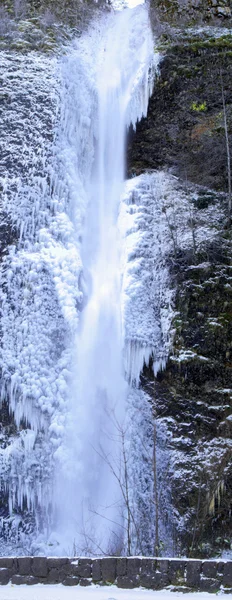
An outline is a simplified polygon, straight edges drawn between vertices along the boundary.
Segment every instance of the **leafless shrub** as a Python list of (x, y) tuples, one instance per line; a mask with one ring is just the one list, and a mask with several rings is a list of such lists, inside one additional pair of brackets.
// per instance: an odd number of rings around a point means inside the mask
[(0, 7), (0, 36), (4, 35), (8, 32), (10, 23), (9, 15), (8, 14), (4, 7)]
[(52, 27), (56, 21), (56, 17), (54, 13), (48, 8), (47, 8), (43, 14), (41, 18), (41, 21), (42, 25), (46, 28)]
[(23, 18), (25, 16), (26, 12), (27, 5), (26, 4), (26, 0), (14, 0), (14, 5), (13, 3), (14, 9), (14, 13), (16, 20)]
[(230, 148), (228, 130), (227, 114), (225, 96), (223, 81), (222, 73), (222, 69), (220, 69), (220, 75), (221, 91), (222, 97), (223, 113), (224, 123), (225, 141), (226, 145), (227, 165), (228, 189), (228, 210), (230, 215), (231, 215), (232, 207), (232, 199), (231, 178), (231, 163)]

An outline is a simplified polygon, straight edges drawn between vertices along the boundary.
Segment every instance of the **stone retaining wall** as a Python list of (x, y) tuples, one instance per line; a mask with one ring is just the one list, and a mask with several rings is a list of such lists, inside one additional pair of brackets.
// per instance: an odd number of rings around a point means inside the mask
[(141, 586), (145, 588), (156, 590), (169, 587), (177, 591), (188, 591), (195, 590), (215, 593), (220, 589), (228, 593), (232, 593), (232, 561), (179, 559), (133, 558), (101, 558), (97, 559), (87, 558), (57, 558), (35, 557), (0, 558), (0, 585), (8, 584), (11, 580), (13, 585), (24, 584), (33, 585), (39, 583), (50, 584), (61, 583), (67, 586), (81, 585), (86, 586), (93, 583), (104, 584), (115, 584), (121, 588), (132, 588)]

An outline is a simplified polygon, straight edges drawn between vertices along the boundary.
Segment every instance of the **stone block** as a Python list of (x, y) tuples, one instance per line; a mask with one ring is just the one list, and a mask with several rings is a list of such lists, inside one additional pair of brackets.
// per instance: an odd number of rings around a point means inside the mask
[(220, 588), (220, 583), (217, 579), (209, 578), (203, 577), (205, 578), (201, 578), (200, 583), (199, 590), (205, 592), (216, 593)]
[(102, 558), (102, 580), (105, 582), (115, 583), (114, 582), (116, 578), (116, 567), (117, 559), (115, 558)]
[(68, 562), (63, 564), (59, 569), (60, 577), (60, 581), (66, 577), (67, 576), (78, 576), (78, 565), (73, 565), (69, 560)]
[(102, 577), (101, 568), (101, 559), (95, 559), (97, 560), (93, 560), (92, 567), (92, 578), (93, 582), (97, 582), (101, 581)]
[(146, 574), (142, 574), (140, 577), (140, 585), (145, 588), (155, 590), (162, 589), (164, 586), (162, 576), (162, 574), (157, 572), (152, 575)]
[(34, 576), (44, 578), (42, 577), (47, 577), (48, 573), (48, 562), (46, 557), (33, 557), (32, 562), (32, 573)]
[(15, 574), (12, 576), (11, 583), (14, 585), (26, 585), (27, 583), (28, 576), (18, 575), (20, 574)]
[(36, 585), (40, 583), (46, 584), (46, 580), (45, 580), (42, 578), (30, 576), (26, 576), (27, 578), (27, 585)]
[(0, 557), (0, 569), (4, 568), (8, 568), (14, 570), (15, 566), (15, 560), (14, 558)]
[(158, 559), (156, 562), (156, 568), (158, 572), (165, 573), (165, 574), (168, 573), (169, 567), (169, 560), (165, 559)]
[(223, 586), (226, 587), (232, 587), (232, 561), (227, 561), (224, 566), (223, 581)]
[(9, 568), (0, 567), (0, 585), (4, 585), (8, 584), (13, 575), (12, 570), (8, 569)]
[(69, 565), (70, 563), (71, 562), (67, 558), (49, 557), (47, 560), (48, 569), (60, 569), (64, 567), (64, 565)]
[(141, 562), (141, 566), (140, 570), (141, 574), (147, 575), (151, 575), (155, 573), (156, 571), (157, 564), (157, 560), (156, 559), (148, 558), (146, 559), (142, 559)]
[(12, 577), (11, 581), (13, 585), (35, 585), (42, 582), (45, 583), (47, 583), (45, 581), (40, 579), (39, 577), (35, 577), (28, 575), (20, 575), (14, 574)]
[(117, 576), (123, 576), (127, 575), (127, 559), (125, 558), (118, 558), (116, 568)]
[(185, 583), (185, 577), (186, 561), (184, 560), (172, 560), (174, 561), (169, 561), (168, 574), (168, 579), (170, 584), (175, 585), (181, 584)]
[(91, 585), (92, 581), (90, 579), (84, 578), (80, 578), (79, 583), (79, 585), (84, 587), (89, 586)]
[(127, 561), (127, 574), (129, 577), (132, 576), (136, 576), (140, 574), (142, 559), (138, 558), (128, 558)]
[(186, 582), (187, 586), (188, 586), (195, 589), (195, 588), (199, 588), (200, 582), (201, 564), (202, 564), (200, 560), (191, 560), (185, 564), (187, 565), (186, 569)]
[(70, 576), (66, 577), (63, 581), (63, 585), (68, 586), (75, 586), (79, 584), (79, 578), (77, 577), (73, 577)]
[(224, 561), (218, 561), (217, 564), (217, 568), (218, 576), (221, 577), (223, 575), (225, 563)]
[(212, 578), (216, 578), (217, 574), (218, 566), (216, 561), (204, 561), (202, 565), (202, 573), (203, 577)]
[[(77, 572), (78, 576), (85, 578), (89, 578), (92, 577), (92, 560), (90, 559), (84, 559), (84, 558), (78, 560)], [(72, 570), (73, 573), (73, 568), (75, 565), (74, 566), (72, 562), (71, 564)]]
[(32, 558), (30, 557), (20, 557), (17, 559), (18, 567), (18, 574), (21, 575), (29, 575), (31, 574)]
[(118, 575), (116, 585), (117, 583), (117, 587), (127, 589), (132, 589), (136, 587), (139, 587), (140, 583), (140, 581), (139, 576), (130, 576), (132, 577), (126, 576), (119, 576)]
[(50, 568), (47, 578), (47, 582), (51, 584), (55, 583), (62, 582), (65, 577), (65, 576), (61, 578), (60, 576), (61, 574), (60, 570), (53, 568), (51, 570)]

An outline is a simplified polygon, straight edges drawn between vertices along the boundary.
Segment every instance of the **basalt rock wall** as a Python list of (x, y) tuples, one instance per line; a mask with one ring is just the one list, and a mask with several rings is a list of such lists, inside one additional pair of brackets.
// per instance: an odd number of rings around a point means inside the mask
[[(188, 193), (189, 186), (194, 185), (198, 198), (189, 204), (189, 221), (193, 232), (192, 245), (183, 252), (178, 244), (178, 203), (173, 202), (172, 211), (175, 217), (170, 224), (170, 244), (169, 263), (170, 275), (175, 293), (173, 307), (175, 314), (173, 321), (173, 346), (166, 369), (154, 379), (152, 365), (144, 370), (143, 385), (150, 395), (157, 420), (157, 426), (164, 428), (165, 450), (169, 455), (169, 470), (161, 475), (160, 488), (169, 485), (171, 498), (174, 553), (186, 553), (190, 556), (216, 556), (224, 549), (229, 550), (232, 536), (230, 515), (232, 486), (231, 453), (232, 385), (231, 338), (232, 294), (231, 279), (231, 223), (228, 208), (228, 149), (226, 145), (226, 127), (230, 152), (232, 148), (232, 99), (230, 82), (232, 74), (232, 36), (227, 27), (230, 23), (230, 4), (225, 2), (227, 17), (220, 16), (215, 2), (177, 3), (157, 2), (151, 6), (156, 9), (156, 22), (154, 26), (157, 48), (160, 53), (160, 65), (149, 106), (148, 116), (138, 124), (136, 132), (129, 131), (128, 146), (128, 175), (132, 176), (155, 169), (167, 171), (177, 177), (180, 188)], [(206, 212), (211, 207), (221, 211), (219, 220), (211, 218), (212, 236), (201, 245), (195, 244), (195, 233), (206, 221)], [(161, 499), (158, 510), (163, 511)], [(195, 211), (196, 206), (199, 211), (196, 218)]]
[(177, 591), (192, 591), (216, 592), (220, 590), (230, 593), (232, 589), (232, 562), (189, 560), (183, 560), (175, 559), (171, 560), (150, 558), (118, 558), (110, 557), (95, 559), (87, 558), (83, 559), (73, 558), (20, 557), (22, 558), (0, 558), (0, 585), (6, 585), (10, 582), (14, 585), (34, 585), (39, 583), (48, 584), (54, 584), (61, 583), (66, 586), (88, 586), (92, 584), (108, 585), (114, 584), (121, 588), (129, 589), (141, 586), (148, 589), (157, 590), (169, 587)]

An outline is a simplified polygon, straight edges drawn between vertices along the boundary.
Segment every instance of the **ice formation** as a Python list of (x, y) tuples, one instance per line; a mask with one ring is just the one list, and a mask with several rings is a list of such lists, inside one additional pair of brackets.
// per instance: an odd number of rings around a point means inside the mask
[(70, 547), (73, 537), (73, 523), (75, 523), (75, 545), (81, 553), (109, 553), (123, 551), (125, 534), (124, 503), (125, 505), (122, 454), (124, 431), (123, 426), (127, 388), (123, 364), (123, 339), (121, 321), (121, 239), (118, 228), (119, 201), (123, 191), (126, 127), (131, 123), (135, 126), (137, 119), (146, 114), (149, 96), (152, 86), (151, 67), (153, 67), (152, 42), (146, 7), (140, 7), (132, 11), (128, 9), (115, 15), (111, 15), (100, 24), (100, 31), (93, 32), (92, 49), (96, 54), (96, 69), (92, 73), (97, 116), (94, 132), (96, 142), (92, 176), (90, 180), (89, 201), (86, 212), (81, 253), (83, 264), (82, 286), (88, 299), (80, 318), (80, 327), (76, 337), (76, 346), (70, 415), (63, 444), (56, 453), (60, 466), (58, 470), (57, 496), (60, 500), (57, 518), (63, 544)]
[[(142, 367), (152, 361), (155, 375), (165, 364), (170, 343), (171, 305), (172, 296), (165, 259), (170, 239), (160, 200), (163, 187), (170, 192), (173, 183), (163, 174), (145, 175), (129, 181), (124, 189), (124, 165), (126, 127), (146, 114), (155, 65), (149, 20), (146, 5), (102, 16), (72, 46), (61, 61), (32, 54), (28, 57), (5, 54), (3, 68), (10, 76), (12, 100), (6, 118), (17, 130), (7, 128), (7, 121), (3, 125), (2, 137), (6, 151), (5, 172), (2, 177), (3, 197), (2, 213), (13, 234), (2, 263), (1, 281), (2, 329), (2, 402), (8, 403), (17, 428), (0, 449), (1, 486), (9, 495), (9, 514), (26, 510), (34, 513), (38, 531), (43, 530), (32, 552), (44, 552), (45, 526), (55, 529), (49, 538), (49, 553), (72, 552), (74, 548), (81, 553), (126, 552), (125, 533), (128, 523), (125, 505), (129, 502), (137, 521), (148, 531), (153, 512), (152, 437), (153, 418), (147, 397), (138, 387)], [(152, 530), (146, 536), (146, 546), (139, 539), (131, 519), (131, 552), (152, 552)], [(127, 463), (130, 485), (125, 499), (125, 467)], [(20, 149), (15, 142), (23, 128), (25, 141)], [(131, 493), (136, 479), (137, 498)]]
[(128, 180), (125, 193), (121, 203), (119, 223), (123, 244), (122, 268), (123, 276), (122, 295), (124, 335), (125, 341), (124, 350), (126, 374), (129, 382), (138, 385), (144, 364), (148, 366), (151, 360), (155, 377), (158, 371), (165, 367), (171, 343), (171, 328), (173, 291), (170, 287), (170, 280), (167, 262), (167, 252), (170, 244), (167, 233), (167, 226), (162, 209), (162, 187), (167, 184), (161, 173), (155, 173), (151, 175), (147, 174)]

